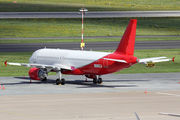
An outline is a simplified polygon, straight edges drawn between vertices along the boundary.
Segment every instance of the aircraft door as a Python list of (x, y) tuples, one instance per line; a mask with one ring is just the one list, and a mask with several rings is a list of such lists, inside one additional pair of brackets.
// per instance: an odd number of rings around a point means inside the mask
[[(104, 67), (104, 68), (108, 68), (109, 67), (108, 60), (104, 59), (103, 63)], [(110, 55), (108, 55), (107, 58), (110, 58)]]

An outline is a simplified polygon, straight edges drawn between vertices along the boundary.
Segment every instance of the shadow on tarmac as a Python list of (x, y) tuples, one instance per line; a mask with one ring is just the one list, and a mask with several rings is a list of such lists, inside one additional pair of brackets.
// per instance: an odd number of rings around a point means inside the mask
[[(133, 85), (135, 84), (130, 82), (146, 82), (151, 80), (103, 80), (104, 84), (106, 82), (112, 82), (110, 83), (117, 82), (122, 83), (123, 81), (123, 84), (119, 85), (106, 85), (108, 84), (104, 85), (103, 83), (101, 84), (94, 84), (92, 81), (92, 80), (87, 81), (87, 82), (84, 80), (75, 80), (71, 81), (66, 81), (66, 85), (82, 85), (81, 87), (77, 86), (77, 88), (86, 88), (95, 87), (93, 88), (97, 87), (95, 88), (100, 87), (106, 87), (110, 88), (119, 87), (137, 87), (137, 85)], [(23, 80), (24, 81), (20, 81), (17, 83), (6, 83), (3, 85), (14, 85), (25, 84), (49, 84), (56, 85), (56, 83), (54, 79), (48, 79), (47, 81), (43, 81), (31, 80), (31, 83), (30, 82), (30, 81), (29, 77), (24, 77), (26, 78), (20, 77), (14, 77), (14, 78)]]

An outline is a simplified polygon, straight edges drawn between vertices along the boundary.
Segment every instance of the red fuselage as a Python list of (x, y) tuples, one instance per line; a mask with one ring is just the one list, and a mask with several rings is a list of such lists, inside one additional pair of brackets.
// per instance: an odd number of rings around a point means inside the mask
[[(129, 67), (137, 63), (138, 62), (138, 58), (130, 55), (126, 55), (122, 53), (123, 54), (111, 53), (113, 54), (108, 54), (108, 55), (94, 62), (80, 68), (78, 68), (72, 71), (70, 70), (65, 70), (62, 72), (63, 74), (78, 75), (102, 75), (111, 73), (119, 71)], [(104, 59), (103, 58), (117, 59), (121, 60), (125, 60), (127, 63), (118, 62)]]

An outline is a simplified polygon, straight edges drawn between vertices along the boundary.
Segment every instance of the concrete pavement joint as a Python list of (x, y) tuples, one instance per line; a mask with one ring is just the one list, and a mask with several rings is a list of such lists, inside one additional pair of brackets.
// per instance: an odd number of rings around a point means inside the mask
[(23, 116), (35, 118), (40, 118), (37, 116), (35, 116), (24, 114), (13, 112), (6, 111), (2, 111), (0, 110), (1, 113), (5, 113), (10, 114)]
[(157, 92), (157, 94), (159, 94), (171, 96), (175, 96), (180, 97), (180, 95), (176, 94), (172, 94), (168, 93)]

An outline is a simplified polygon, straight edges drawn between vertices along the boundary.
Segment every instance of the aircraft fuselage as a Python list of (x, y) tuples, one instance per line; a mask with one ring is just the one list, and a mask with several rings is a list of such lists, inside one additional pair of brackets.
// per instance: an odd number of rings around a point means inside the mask
[[(72, 70), (62, 70), (63, 75), (64, 74), (81, 75), (100, 75), (112, 73), (129, 67), (137, 63), (137, 57), (136, 57), (129, 55), (113, 53), (103, 52), (83, 51), (74, 50), (56, 49), (40, 49), (36, 51), (35, 51), (29, 60), (29, 63), (39, 64), (52, 65), (60, 65), (60, 64), (64, 65), (71, 66)], [(111, 59), (115, 59), (122, 60), (126, 61), (126, 63), (108, 60)]]

